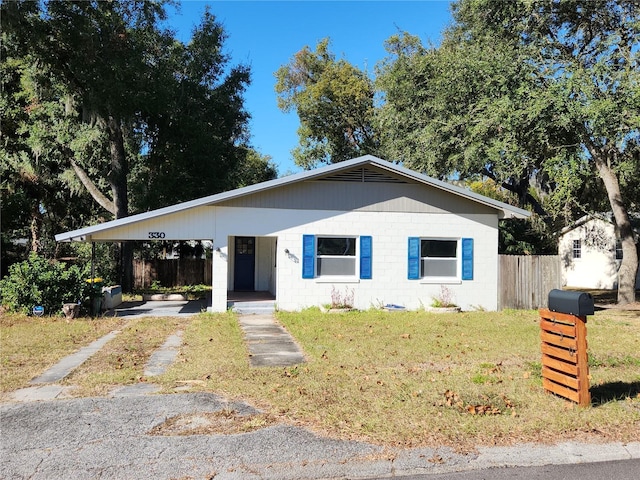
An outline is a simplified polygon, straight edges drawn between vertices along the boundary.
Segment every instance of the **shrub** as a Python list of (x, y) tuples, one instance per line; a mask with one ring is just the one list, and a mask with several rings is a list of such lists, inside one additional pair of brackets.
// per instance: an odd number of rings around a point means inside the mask
[(337, 309), (352, 309), (354, 304), (354, 299), (355, 293), (354, 289), (349, 289), (349, 287), (345, 287), (345, 293), (343, 298), (342, 294), (332, 285), (331, 298), (331, 303), (330, 308)]
[(45, 307), (45, 313), (53, 314), (61, 311), (63, 303), (75, 303), (84, 299), (88, 293), (88, 286), (83, 277), (83, 273), (79, 267), (75, 266), (67, 267), (65, 263), (50, 261), (33, 253), (28, 260), (12, 265), (9, 269), (9, 275), (0, 281), (0, 303), (11, 311), (17, 311), (27, 314), (31, 312), (34, 306), (39, 305)]
[(454, 307), (458, 306), (454, 303), (453, 294), (450, 289), (443, 285), (441, 285), (441, 291), (439, 296), (433, 298), (431, 306), (435, 308), (446, 308)]

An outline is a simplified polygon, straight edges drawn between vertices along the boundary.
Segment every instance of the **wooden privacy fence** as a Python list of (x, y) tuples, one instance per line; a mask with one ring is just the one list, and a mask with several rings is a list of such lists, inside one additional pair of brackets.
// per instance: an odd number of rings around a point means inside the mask
[(174, 287), (188, 285), (211, 285), (212, 281), (212, 263), (210, 259), (159, 259), (155, 260), (134, 260), (133, 268), (134, 274), (134, 289), (143, 289), (149, 287), (153, 281), (158, 281), (162, 287)]
[(562, 282), (561, 261), (558, 255), (534, 255), (530, 256), (510, 255), (499, 255), (498, 282), (498, 305), (499, 309), (511, 308), (516, 309), (536, 309), (548, 306), (548, 293), (553, 289), (562, 289)]

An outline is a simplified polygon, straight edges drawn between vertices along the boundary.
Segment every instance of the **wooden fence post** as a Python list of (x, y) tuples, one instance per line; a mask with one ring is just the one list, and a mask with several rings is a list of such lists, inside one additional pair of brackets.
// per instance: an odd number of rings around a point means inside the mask
[(547, 309), (539, 309), (540, 315), (543, 387), (545, 391), (564, 397), (577, 403), (581, 406), (589, 406), (591, 402), (589, 387), (589, 372), (586, 336), (587, 332), (586, 327), (587, 317), (551, 311)]

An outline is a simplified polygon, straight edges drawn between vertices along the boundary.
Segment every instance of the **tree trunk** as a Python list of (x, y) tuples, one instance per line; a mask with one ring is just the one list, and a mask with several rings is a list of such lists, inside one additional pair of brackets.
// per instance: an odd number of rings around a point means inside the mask
[(32, 207), (31, 216), (30, 228), (31, 238), (31, 251), (34, 253), (38, 253), (40, 250), (41, 241), (40, 243), (41, 227), (42, 220), (41, 222), (40, 206), (38, 202)]
[[(116, 219), (123, 218), (128, 216), (128, 185), (127, 181), (128, 169), (128, 164), (124, 144), (124, 139), (121, 126), (118, 120), (110, 116), (107, 124), (109, 136), (109, 141), (111, 161), (111, 171), (109, 175), (109, 181), (111, 186)], [(119, 246), (119, 269), (121, 277), (120, 282), (124, 292), (131, 292), (133, 283), (133, 245), (129, 242), (122, 242)]]
[(597, 170), (604, 183), (611, 206), (614, 217), (619, 233), (622, 246), (623, 256), (618, 274), (618, 295), (617, 300), (619, 305), (624, 305), (635, 302), (635, 285), (638, 268), (638, 252), (635, 243), (630, 219), (627, 210), (622, 201), (619, 182), (617, 178), (608, 165), (601, 157), (593, 156)]

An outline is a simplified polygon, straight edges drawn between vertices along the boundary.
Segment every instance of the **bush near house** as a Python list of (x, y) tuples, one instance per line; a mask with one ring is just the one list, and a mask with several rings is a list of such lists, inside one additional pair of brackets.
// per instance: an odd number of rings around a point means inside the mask
[(77, 266), (67, 267), (66, 263), (46, 259), (35, 254), (31, 254), (28, 260), (12, 265), (9, 269), (9, 275), (0, 281), (0, 304), (10, 311), (28, 314), (32, 312), (34, 306), (43, 306), (46, 314), (56, 314), (61, 312), (63, 303), (76, 303), (83, 300), (88, 294), (90, 286), (85, 282), (83, 271)]

